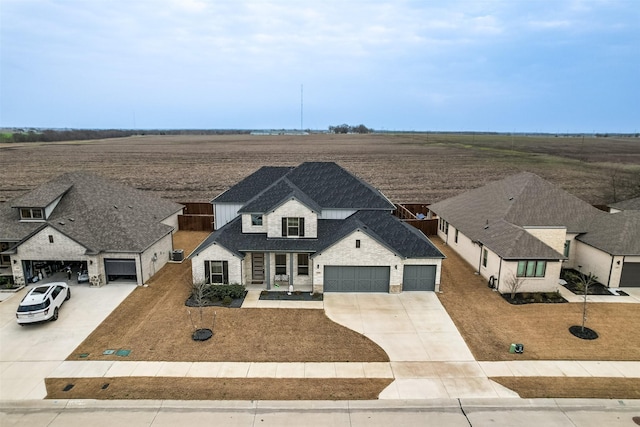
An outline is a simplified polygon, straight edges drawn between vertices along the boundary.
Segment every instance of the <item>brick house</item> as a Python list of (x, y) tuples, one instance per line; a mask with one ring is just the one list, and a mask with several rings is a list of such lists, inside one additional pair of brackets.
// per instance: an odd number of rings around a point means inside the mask
[(0, 273), (11, 278), (17, 284), (23, 284), (71, 266), (75, 275), (82, 270), (87, 270), (91, 284), (98, 286), (114, 281), (126, 281), (142, 284), (166, 263), (173, 248), (172, 233), (178, 230), (178, 217), (184, 206), (155, 197), (146, 192), (121, 185), (88, 172), (74, 172), (65, 174), (34, 189), (10, 201), (0, 204), (0, 241), (1, 253)]
[(190, 255), (194, 282), (258, 284), (268, 289), (278, 286), (311, 289), (315, 292), (398, 292), (410, 290), (438, 290), (443, 254), (418, 230), (405, 224), (392, 215), (395, 206), (379, 191), (332, 162), (308, 162), (295, 167), (263, 167), (212, 200), (214, 208), (216, 230)]
[(431, 205), (429, 209), (439, 217), (438, 236), (469, 263), (493, 286), (503, 293), (508, 291), (506, 282), (514, 276), (522, 280), (520, 292), (545, 292), (558, 290), (561, 269), (574, 269), (585, 274), (594, 273), (600, 283), (611, 288), (640, 286), (640, 211), (629, 210), (616, 213), (608, 213), (598, 209), (532, 173), (524, 172), (486, 185)]

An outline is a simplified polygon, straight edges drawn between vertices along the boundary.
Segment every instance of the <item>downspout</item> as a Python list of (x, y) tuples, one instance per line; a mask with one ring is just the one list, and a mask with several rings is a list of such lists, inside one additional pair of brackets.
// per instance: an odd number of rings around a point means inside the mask
[(500, 260), (499, 269), (497, 283), (495, 287), (496, 291), (499, 293), (500, 293), (499, 289), (501, 278), (501, 271), (503, 259), (500, 256)]
[(142, 253), (139, 253), (139, 261), (141, 276), (141, 282), (143, 286), (144, 284), (144, 277), (143, 268), (142, 257)]

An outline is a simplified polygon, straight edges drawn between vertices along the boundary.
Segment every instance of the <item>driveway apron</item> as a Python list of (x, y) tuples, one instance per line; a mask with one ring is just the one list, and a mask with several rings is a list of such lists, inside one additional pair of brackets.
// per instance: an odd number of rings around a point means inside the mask
[(413, 399), (463, 397), (519, 397), (515, 393), (488, 379), (486, 375), (474, 358), (454, 324), (435, 294), (428, 292), (405, 292), (400, 294), (328, 293), (324, 295), (325, 312), (330, 319), (363, 334), (381, 346), (388, 354), (395, 381), (381, 393), (380, 399)]

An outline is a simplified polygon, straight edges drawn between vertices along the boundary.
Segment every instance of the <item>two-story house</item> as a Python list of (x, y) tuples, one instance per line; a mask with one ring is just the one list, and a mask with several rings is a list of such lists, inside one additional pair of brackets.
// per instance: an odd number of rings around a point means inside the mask
[(216, 230), (190, 255), (194, 282), (260, 284), (267, 290), (277, 286), (311, 289), (315, 292), (398, 292), (410, 290), (438, 290), (443, 255), (420, 231), (402, 222), (391, 214), (396, 207), (379, 191), (333, 162), (308, 162), (295, 167), (263, 167), (211, 201), (214, 207)]
[(173, 247), (172, 233), (178, 229), (178, 215), (182, 213), (182, 205), (155, 197), (146, 192), (128, 187), (87, 172), (71, 172), (58, 177), (10, 201), (0, 204), (0, 238), (1, 254), (0, 273), (9, 277), (17, 284), (31, 283), (57, 271), (72, 267), (74, 276), (81, 270), (86, 270), (92, 284), (98, 286), (117, 280), (142, 284), (165, 264)]

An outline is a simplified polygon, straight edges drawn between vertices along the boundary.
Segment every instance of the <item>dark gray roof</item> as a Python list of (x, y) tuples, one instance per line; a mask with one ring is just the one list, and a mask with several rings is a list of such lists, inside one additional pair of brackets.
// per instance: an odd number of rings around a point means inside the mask
[(636, 256), (640, 255), (640, 211), (629, 210), (613, 214), (603, 213), (592, 223), (591, 230), (587, 233), (577, 237), (578, 240), (604, 251), (612, 255), (631, 255)]
[[(242, 208), (242, 212), (265, 212), (282, 202), (282, 198), (294, 194), (300, 199), (303, 193), (306, 197), (306, 204), (311, 207), (316, 206), (322, 209), (371, 209), (392, 210), (396, 207), (379, 191), (333, 162), (306, 162), (295, 168), (286, 168), (264, 167), (259, 170), (214, 199), (213, 203), (250, 203)], [(282, 183), (286, 180), (286, 186)]]
[[(172, 231), (172, 227), (160, 222), (182, 209), (182, 205), (161, 199), (141, 190), (130, 188), (87, 172), (73, 172), (61, 176), (49, 183), (44, 184), (44, 188), (60, 188), (66, 185), (68, 189), (45, 223), (22, 223), (18, 221), (18, 213), (1, 209), (3, 229), (0, 234), (18, 236), (23, 239), (46, 225), (53, 227), (84, 246), (91, 253), (107, 251), (141, 252), (149, 246)], [(29, 201), (29, 195), (20, 197)], [(35, 192), (41, 193), (40, 186)]]
[[(566, 227), (568, 233), (582, 233), (589, 230), (591, 222), (602, 212), (583, 201), (534, 174), (525, 172), (486, 185), (446, 200), (433, 204), (429, 208), (473, 240), (480, 241), (501, 256), (513, 256), (517, 254), (544, 257), (550, 248), (540, 246), (535, 238), (530, 238), (524, 234), (522, 227), (533, 226), (558, 227)], [(485, 225), (500, 229), (500, 233), (487, 232)], [(497, 224), (500, 220), (512, 225)], [(517, 242), (519, 246), (515, 247), (509, 242)]]
[(261, 168), (212, 200), (212, 202), (221, 203), (237, 203), (244, 204), (266, 189), (285, 175), (293, 168), (289, 167), (278, 167), (266, 166)]
[(241, 217), (237, 217), (232, 221), (213, 233), (195, 250), (191, 256), (196, 256), (205, 249), (213, 244), (219, 244), (231, 252), (243, 257), (246, 252), (268, 251), (273, 252), (307, 252), (312, 253), (321, 252), (354, 231), (360, 230), (378, 241), (400, 256), (406, 258), (444, 258), (443, 254), (418, 230), (402, 222), (388, 212), (380, 211), (360, 211), (343, 220), (318, 220), (318, 239), (304, 238), (297, 239), (283, 238), (267, 238), (265, 233), (242, 233)]
[(609, 206), (616, 209), (623, 210), (633, 210), (640, 211), (640, 197), (636, 197), (631, 199), (620, 202), (614, 203), (610, 205)]
[(319, 212), (321, 208), (310, 198), (298, 188), (294, 185), (285, 177), (274, 184), (258, 195), (241, 208), (238, 213), (264, 213), (275, 208), (288, 199), (294, 198), (303, 203), (314, 211)]

